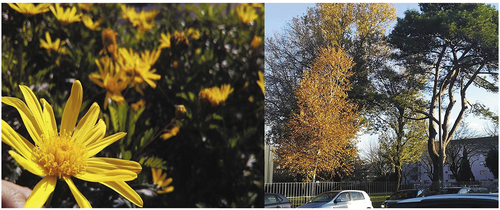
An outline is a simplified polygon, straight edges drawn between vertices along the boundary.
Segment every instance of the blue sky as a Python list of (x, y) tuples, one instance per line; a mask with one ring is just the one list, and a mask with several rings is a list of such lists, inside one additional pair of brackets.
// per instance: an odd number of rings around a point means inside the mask
[[(265, 37), (273, 37), (275, 33), (283, 33), (283, 29), (292, 18), (301, 16), (306, 13), (308, 7), (315, 7), (315, 3), (265, 3)], [(481, 102), (487, 106), (493, 111), (498, 112), (498, 106), (499, 102), (498, 93), (494, 94), (486, 92), (475, 87), (471, 87), (467, 92), (467, 97), (470, 102)], [(414, 9), (419, 11), (418, 3), (394, 3), (398, 17), (404, 17), (404, 12), (409, 9)], [(483, 126), (489, 122), (478, 117), (469, 116), (463, 120), (468, 122), (471, 127), (481, 132)], [(357, 147), (360, 149), (366, 148), (368, 144), (375, 143), (377, 138), (376, 136), (363, 135), (359, 137), (360, 142)], [(498, 3), (491, 4), (496, 8), (498, 8)]]

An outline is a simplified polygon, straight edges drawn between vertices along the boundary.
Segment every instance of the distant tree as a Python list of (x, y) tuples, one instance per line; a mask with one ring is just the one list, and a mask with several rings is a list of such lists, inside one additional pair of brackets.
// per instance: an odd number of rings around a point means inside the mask
[(424, 169), (425, 169), (427, 177), (432, 180), (434, 176), (434, 170), (435, 172), (433, 165), (432, 159), (431, 159), (428, 151), (428, 147), (426, 147), (424, 152), (423, 152), (421, 160), (423, 170)]
[[(410, 10), (405, 12), (405, 17), (399, 19), (389, 38), (390, 43), (399, 49), (398, 56), (404, 66), (416, 75), (426, 75), (428, 79), (426, 83), (431, 93), (431, 97), (426, 111), (421, 113), (428, 118), (428, 147), (429, 155), (433, 163), (434, 173), (432, 189), (442, 187), (443, 181), (443, 168), (446, 158), (446, 147), (460, 124), (466, 112), (470, 108), (481, 107), (468, 101), (466, 96), (467, 90), (472, 84), (489, 91), (498, 92), (498, 12), (493, 6), (482, 4), (436, 4), (419, 4), (421, 12)], [(455, 94), (459, 94), (459, 100), (455, 99)], [(439, 144), (434, 144), (435, 140), (440, 140)], [(457, 107), (458, 112), (451, 112)]]
[(391, 128), (381, 135), (379, 141), (380, 141), (382, 156), (385, 160), (386, 163), (390, 164), (394, 169), (396, 176), (397, 183), (396, 190), (399, 190), (402, 174), (403, 165), (411, 163), (419, 162), (425, 147), (425, 140), (426, 135), (425, 130), (425, 122), (407, 119), (405, 119), (403, 113), (398, 113), (389, 125)]
[(493, 147), (488, 153), (486, 157), (485, 163), (486, 167), (488, 167), (490, 171), (494, 175), (495, 179), (498, 179), (498, 148)]
[(385, 177), (386, 174), (390, 173), (391, 169), (392, 169), (390, 165), (386, 163), (384, 158), (383, 158), (379, 142), (373, 143), (371, 141), (367, 148), (362, 149), (364, 160), (370, 172), (370, 175), (374, 177), (375, 178)]
[(291, 114), (290, 118), (285, 124), (286, 131), (284, 136), (277, 141), (278, 145), (276, 151), (277, 163), (285, 168), (290, 170), (294, 173), (303, 175), (307, 181), (314, 181), (319, 173), (326, 174), (330, 176), (341, 175), (352, 172), (353, 161), (357, 152), (354, 141), (358, 126), (358, 116), (356, 105), (346, 99), (347, 97), (346, 91), (351, 88), (348, 78), (351, 74), (348, 69), (352, 67), (352, 61), (343, 50), (330, 48), (322, 49), (319, 56), (315, 61), (312, 68), (305, 71), (301, 78), (300, 85), (295, 92), (299, 109)]
[(464, 149), (463, 156), (459, 171), (458, 176), (456, 179), (458, 181), (475, 181), (475, 178), (472, 172), (472, 170), (470, 166), (470, 162), (469, 162), (467, 150)]
[(375, 70), (376, 74), (373, 77), (372, 84), (378, 97), (372, 101), (374, 105), (371, 119), (378, 118), (378, 124), (380, 135), (381, 150), (386, 163), (393, 167), (395, 173), (398, 181), (397, 188), (399, 189), (403, 165), (420, 161), (427, 136), (426, 131), (426, 123), (421, 120), (415, 120), (425, 117), (417, 112), (417, 110), (421, 111), (425, 109), (425, 102), (423, 99), (423, 95), (419, 93), (421, 86), (421, 80), (426, 79), (421, 76), (415, 76), (404, 69), (397, 69), (386, 64), (383, 69)]
[(458, 177), (459, 175), (460, 168), (462, 164), (464, 156), (463, 157), (463, 152), (466, 151), (468, 155), (467, 157), (470, 164), (471, 158), (472, 157), (480, 154), (485, 152), (481, 149), (482, 147), (472, 140), (469, 141), (465, 139), (468, 139), (479, 137), (476, 131), (472, 129), (467, 122), (462, 122), (456, 132), (452, 141), (447, 145), (446, 152), (446, 163), (449, 167), (449, 169), (455, 177)]

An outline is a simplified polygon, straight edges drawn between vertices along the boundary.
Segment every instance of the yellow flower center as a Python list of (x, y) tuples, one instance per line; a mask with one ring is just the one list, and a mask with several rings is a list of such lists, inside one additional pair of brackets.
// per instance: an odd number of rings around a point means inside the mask
[(65, 134), (55, 136), (43, 135), (42, 140), (34, 149), (34, 155), (33, 157), (35, 162), (44, 167), (48, 176), (55, 176), (62, 178), (63, 175), (74, 176), (85, 171), (87, 160), (86, 156), (87, 150), (85, 146), (82, 143), (75, 139), (71, 139), (70, 135)]

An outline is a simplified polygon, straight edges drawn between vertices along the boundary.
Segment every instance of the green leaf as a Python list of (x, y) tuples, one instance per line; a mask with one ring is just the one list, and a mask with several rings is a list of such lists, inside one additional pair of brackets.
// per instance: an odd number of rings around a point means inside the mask
[(113, 124), (113, 128), (115, 132), (119, 132), (120, 131), (119, 124), (119, 118), (118, 113), (115, 107), (115, 105), (116, 104), (112, 103), (108, 105), (108, 108), (110, 113), (111, 123)]

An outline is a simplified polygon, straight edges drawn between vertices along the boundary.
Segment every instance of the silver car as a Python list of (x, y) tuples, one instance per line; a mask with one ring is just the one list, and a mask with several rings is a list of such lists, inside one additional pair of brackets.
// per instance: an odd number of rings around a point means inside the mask
[(365, 208), (372, 209), (373, 207), (370, 198), (366, 192), (359, 190), (338, 190), (334, 191), (330, 191), (324, 192), (314, 198), (303, 205), (297, 208), (348, 208), (367, 209)]

